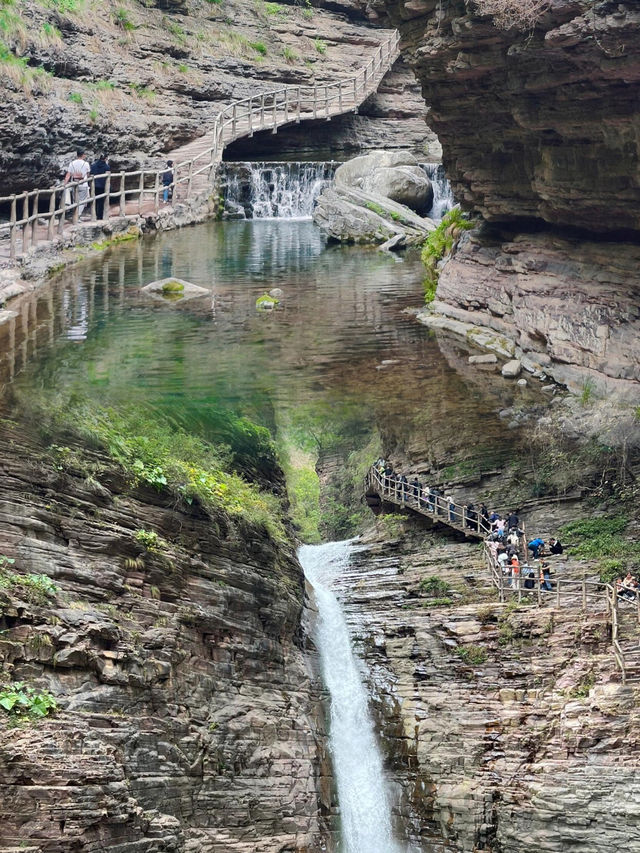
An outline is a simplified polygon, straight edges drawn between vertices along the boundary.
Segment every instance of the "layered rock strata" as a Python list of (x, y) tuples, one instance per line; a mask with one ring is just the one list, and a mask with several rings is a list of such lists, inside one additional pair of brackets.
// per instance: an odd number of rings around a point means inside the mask
[[(48, 575), (58, 588), (53, 596), (35, 597), (13, 581), (0, 590), (2, 682), (19, 681), (49, 689), (59, 703), (59, 713), (38, 723), (9, 728), (4, 711), (1, 718), (0, 850), (22, 848), (49, 853), (57, 851), (209, 851), (215, 853), (322, 850), (322, 817), (330, 806), (330, 780), (317, 733), (323, 727), (315, 687), (307, 673), (300, 644), (300, 618), (303, 596), (301, 573), (291, 551), (273, 543), (252, 527), (233, 528), (223, 516), (213, 518), (194, 507), (178, 507), (169, 495), (129, 484), (101, 455), (73, 445), (49, 454), (26, 426), (3, 419), (0, 473), (0, 552), (15, 559), (15, 572)], [(165, 541), (159, 548), (145, 548), (135, 536), (136, 530), (154, 531)], [(102, 473), (89, 477), (69, 459), (98, 464)]]
[[(248, 5), (232, 0), (204, 5), (196, 0), (158, 8), (136, 1), (129, 8), (107, 3), (91, 9), (79, 0), (45, 6), (32, 0), (17, 5), (9, 0), (2, 30), (8, 56), (0, 62), (5, 97), (0, 122), (0, 194), (52, 184), (78, 144), (92, 155), (107, 150), (113, 169), (162, 166), (162, 155), (208, 132), (219, 109), (235, 100), (285, 86), (330, 82), (353, 75), (380, 41), (355, 8), (352, 12), (358, 23), (340, 13), (296, 5), (258, 2)], [(397, 145), (421, 148), (427, 132), (422, 119), (426, 110), (411, 72), (405, 68), (384, 82), (381, 95), (370, 103), (370, 119), (357, 117), (336, 135), (353, 139), (355, 126), (361, 143), (380, 145), (394, 129)], [(331, 147), (331, 132), (323, 143)]]
[(387, 0), (383, 7), (402, 34), (403, 55), (414, 70), (431, 109), (429, 119), (443, 146), (443, 161), (456, 198), (481, 221), (506, 225), (511, 233), (463, 243), (461, 251), (445, 266), (434, 307), (437, 313), (506, 335), (523, 354), (575, 389), (593, 381), (604, 392), (615, 390), (637, 400), (638, 340), (635, 309), (640, 281), (634, 247), (640, 227), (640, 197), (637, 87), (640, 76), (640, 13), (635, 2), (591, 3), (568, 0), (555, 1), (527, 30), (498, 28), (490, 16), (480, 14), (481, 3)]
[[(397, 817), (413, 841), (444, 853), (467, 853), (471, 850), (560, 853), (570, 848), (608, 853), (640, 845), (640, 792), (637, 755), (640, 732), (637, 686), (619, 684), (609, 642), (606, 615), (601, 601), (590, 603), (588, 616), (580, 613), (579, 605), (536, 607), (500, 605), (486, 579), (476, 548), (465, 544), (446, 544), (426, 534), (416, 534), (411, 544), (409, 539), (360, 554), (342, 579), (340, 593), (359, 650), (368, 665), (369, 681), (383, 734), (389, 774), (398, 786)], [(435, 576), (447, 587), (447, 606), (420, 587), (420, 581)], [(633, 613), (627, 631), (638, 631)]]

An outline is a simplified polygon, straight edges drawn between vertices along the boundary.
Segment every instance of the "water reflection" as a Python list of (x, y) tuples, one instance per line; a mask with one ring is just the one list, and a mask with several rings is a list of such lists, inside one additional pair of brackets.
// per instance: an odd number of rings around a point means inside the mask
[[(135, 401), (167, 410), (186, 425), (203, 423), (208, 405), (228, 405), (273, 427), (277, 414), (318, 402), (328, 407), (355, 406), (363, 419), (381, 426), (388, 447), (403, 447), (412, 455), (445, 459), (463, 437), (495, 446), (504, 430), (494, 411), (496, 403), (447, 364), (435, 339), (402, 310), (421, 303), (421, 265), (416, 255), (399, 264), (373, 249), (326, 247), (321, 232), (308, 222), (256, 222), (212, 223), (129, 245), (62, 275), (59, 282), (25, 301), (16, 317), (0, 328), (0, 376), (5, 383), (24, 370), (19, 382), (22, 387), (64, 388), (77, 385), (99, 394), (101, 401)], [(139, 289), (150, 281), (172, 276), (190, 281), (211, 291), (206, 297), (173, 304), (151, 299)], [(266, 315), (255, 311), (255, 298), (276, 285), (285, 292), (279, 309)], [(513, 386), (505, 386), (503, 405), (509, 404)]]

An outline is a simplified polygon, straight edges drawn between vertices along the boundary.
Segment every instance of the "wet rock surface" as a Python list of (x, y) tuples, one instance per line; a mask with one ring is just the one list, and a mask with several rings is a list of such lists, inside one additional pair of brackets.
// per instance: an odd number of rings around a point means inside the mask
[[(5, 847), (51, 853), (66, 851), (211, 851), (216, 853), (321, 849), (322, 812), (330, 808), (330, 781), (319, 733), (322, 727), (317, 688), (305, 667), (299, 630), (303, 591), (300, 568), (289, 549), (277, 547), (256, 529), (233, 529), (224, 517), (212, 518), (194, 507), (181, 509), (156, 490), (129, 485), (108, 461), (91, 451), (91, 460), (104, 462), (103, 473), (96, 479), (53, 460), (26, 427), (2, 420), (3, 457), (0, 467), (0, 552), (15, 559), (16, 572), (48, 575), (57, 587), (54, 595), (35, 600), (13, 583), (0, 588), (0, 652), (4, 681), (22, 681), (49, 689), (58, 701), (60, 712), (37, 723), (10, 728), (4, 712), (0, 721), (0, 836)], [(157, 532), (164, 544), (156, 550), (143, 547), (133, 534), (141, 528)]]

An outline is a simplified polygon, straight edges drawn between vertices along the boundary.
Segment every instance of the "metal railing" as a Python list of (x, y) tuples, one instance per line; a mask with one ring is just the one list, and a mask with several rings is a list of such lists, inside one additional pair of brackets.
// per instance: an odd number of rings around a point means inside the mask
[(524, 525), (520, 529), (518, 549), (526, 558), (515, 567), (507, 565), (509, 573), (505, 573), (489, 546), (488, 537), (493, 531), (490, 524), (475, 511), (470, 519), (468, 505), (454, 502), (410, 482), (401, 482), (382, 473), (373, 465), (365, 477), (365, 490), (374, 489), (384, 500), (412, 510), (455, 529), (482, 539), (485, 564), (492, 583), (496, 587), (501, 603), (510, 595), (520, 602), (525, 598), (534, 599), (539, 607), (552, 603), (557, 609), (566, 604), (586, 613), (590, 605), (599, 603), (606, 610), (611, 629), (611, 643), (616, 664), (623, 684), (627, 682), (627, 668), (624, 651), (619, 640), (619, 610), (621, 601), (635, 608), (637, 621), (640, 625), (640, 591), (626, 588), (617, 590), (612, 584), (588, 580), (585, 575), (582, 579), (556, 578), (545, 577), (544, 567), (527, 565), (527, 546)]
[[(209, 194), (225, 147), (236, 139), (269, 129), (276, 133), (279, 126), (304, 120), (323, 119), (358, 109), (359, 105), (376, 90), (381, 80), (399, 56), (399, 34), (394, 30), (379, 46), (365, 65), (351, 77), (331, 83), (308, 86), (288, 86), (232, 102), (215, 117), (211, 131), (203, 136), (205, 148), (193, 156), (174, 165), (171, 188), (174, 200), (184, 200)], [(97, 221), (97, 202), (102, 201), (107, 219), (115, 216), (158, 212), (163, 192), (162, 176), (167, 167), (90, 176), (84, 181), (72, 181), (0, 198), (0, 204), (9, 210), (9, 220), (0, 223), (0, 250), (4, 240), (8, 240), (8, 258), (14, 260), (42, 241), (63, 235), (66, 224), (77, 224), (85, 209), (89, 209), (91, 222)], [(96, 181), (106, 179), (103, 191), (101, 182), (96, 190)]]

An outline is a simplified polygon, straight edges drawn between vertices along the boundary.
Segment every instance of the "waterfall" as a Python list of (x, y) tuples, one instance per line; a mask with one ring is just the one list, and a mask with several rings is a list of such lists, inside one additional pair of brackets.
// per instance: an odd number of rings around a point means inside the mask
[(351, 644), (346, 622), (339, 603), (332, 589), (333, 582), (349, 564), (351, 542), (335, 542), (319, 546), (302, 546), (298, 554), (307, 579), (313, 585), (318, 611), (315, 639), (319, 654), (323, 678), (330, 695), (330, 743), (341, 817), (342, 853), (398, 853), (399, 849), (393, 840), (391, 822), (391, 808), (385, 783), (382, 758), (376, 739), (368, 706), (368, 698)]
[(431, 181), (433, 190), (433, 198), (432, 207), (428, 214), (428, 217), (439, 222), (443, 217), (455, 204), (455, 200), (443, 166), (438, 163), (422, 163), (421, 166)]
[(307, 219), (311, 217), (315, 201), (323, 188), (329, 183), (338, 164), (332, 161), (300, 162), (224, 163), (222, 170), (222, 189), (227, 209), (244, 210), (243, 218), (254, 219)]

